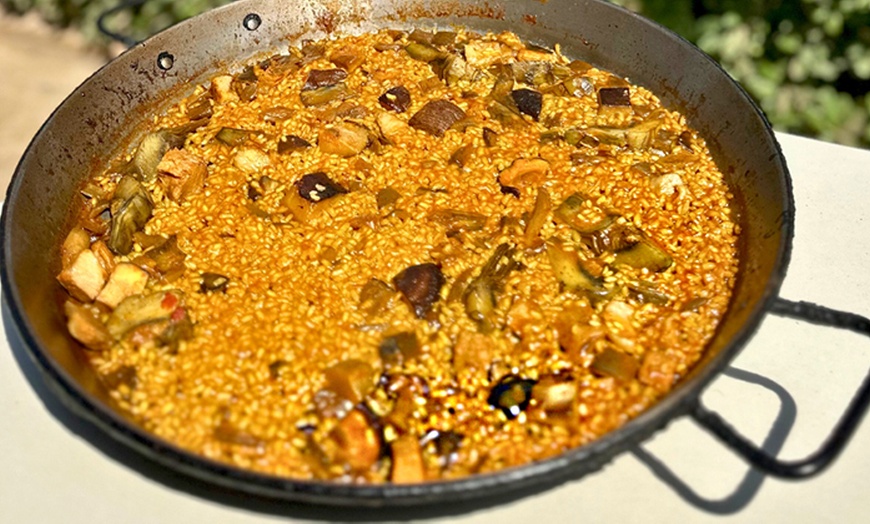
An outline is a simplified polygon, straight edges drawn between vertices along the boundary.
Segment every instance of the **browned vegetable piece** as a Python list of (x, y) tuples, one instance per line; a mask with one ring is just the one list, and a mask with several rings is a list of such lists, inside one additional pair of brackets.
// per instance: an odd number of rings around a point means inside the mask
[(323, 105), (336, 100), (345, 100), (354, 96), (354, 95), (343, 82), (337, 84), (301, 92), (300, 97), (303, 105), (310, 107)]
[(94, 310), (87, 306), (83, 305), (71, 300), (67, 300), (64, 305), (64, 309), (67, 319), (67, 329), (71, 336), (90, 349), (98, 351), (109, 349), (113, 342), (112, 337), (106, 327), (100, 320)]
[(387, 283), (373, 277), (361, 288), (359, 304), (360, 308), (369, 315), (377, 315), (387, 310), (389, 307), (395, 292)]
[(369, 422), (365, 414), (355, 409), (349, 413), (341, 420), (330, 435), (338, 446), (338, 457), (346, 462), (351, 469), (361, 471), (371, 468), (377, 461), (381, 453), (381, 439), (378, 433)]
[(187, 256), (179, 247), (177, 243), (177, 237), (174, 234), (166, 239), (163, 243), (147, 252), (146, 255), (155, 262), (154, 267), (162, 273), (167, 280), (173, 280), (179, 276), (185, 269), (184, 262)]
[(114, 253), (121, 255), (126, 255), (131, 251), (133, 243), (133, 234), (142, 229), (150, 217), (153, 209), (153, 204), (150, 196), (146, 189), (132, 176), (124, 176), (119, 180), (115, 193), (115, 197), (111, 205), (112, 215), (110, 234), (107, 244)]
[(200, 282), (200, 293), (209, 293), (218, 292), (225, 293), (230, 280), (227, 276), (221, 274), (209, 272), (201, 273)]
[(533, 210), (527, 222), (523, 240), (529, 246), (538, 236), (542, 228), (546, 222), (552, 205), (551, 199), (546, 189), (541, 186), (538, 190)]
[(223, 127), (215, 136), (216, 139), (221, 142), (232, 147), (238, 146), (244, 144), (250, 137), (253, 132), (249, 130), (227, 127)]
[(532, 397), (543, 410), (549, 412), (563, 412), (570, 409), (578, 393), (578, 386), (575, 382), (551, 376), (548, 376), (541, 379), (532, 389)]
[(258, 78), (252, 66), (247, 66), (237, 75), (233, 79), (231, 86), (238, 96), (241, 101), (248, 102), (252, 101), (256, 97), (258, 86)]
[(318, 146), (323, 153), (333, 154), (344, 157), (349, 157), (357, 154), (363, 150), (369, 143), (369, 135), (368, 130), (361, 126), (350, 122), (342, 122), (332, 127), (328, 127), (321, 130), (318, 137)]
[(302, 88), (302, 91), (310, 91), (325, 87), (333, 86), (345, 80), (348, 76), (347, 71), (340, 69), (330, 69), (328, 70), (311, 70), (309, 73), (305, 83)]
[(447, 130), (457, 122), (465, 118), (465, 112), (460, 108), (451, 102), (442, 99), (428, 102), (415, 114), (411, 118), (408, 123), (411, 127), (424, 131), (437, 137), (441, 137)]
[(441, 209), (430, 214), (429, 218), (435, 222), (448, 226), (447, 237), (461, 231), (478, 231), (484, 228), (486, 224), (486, 218), (483, 214), (465, 212), (452, 209)]
[(514, 102), (521, 113), (531, 116), (536, 121), (539, 119), (542, 108), (543, 96), (540, 92), (523, 88), (511, 92), (511, 96)]
[(595, 357), (590, 367), (592, 371), (601, 376), (609, 376), (624, 381), (629, 381), (635, 378), (638, 371), (639, 365), (635, 358), (629, 355), (608, 347), (601, 353)]
[(437, 46), (448, 46), (453, 45), (457, 37), (457, 33), (452, 31), (439, 31), (434, 34), (432, 38), (431, 43)]
[(462, 331), (457, 338), (456, 344), (453, 349), (453, 365), (458, 373), (464, 373), (465, 371), (478, 372), (485, 370), (489, 365), (492, 360), (492, 347), (493, 343), (487, 335), (468, 331)]
[(598, 92), (599, 103), (603, 106), (631, 106), (629, 87), (618, 86), (620, 87), (602, 87)]
[(671, 256), (649, 238), (644, 237), (632, 246), (617, 252), (614, 261), (615, 264), (623, 264), (638, 268), (645, 268), (655, 272), (660, 272), (665, 270), (673, 264), (673, 260)]
[(466, 289), (463, 296), (466, 314), (473, 320), (479, 323), (483, 332), (489, 332), (494, 328), (492, 316), (496, 306), (496, 291), (501, 289), (503, 282), (512, 271), (521, 265), (513, 259), (515, 249), (505, 243), (498, 246), (482, 268), (480, 275), (473, 279)]
[(286, 154), (291, 152), (309, 148), (313, 145), (306, 140), (296, 135), (291, 134), (284, 137), (278, 142), (277, 151), (280, 154)]
[(507, 187), (514, 187), (527, 185), (538, 186), (544, 182), (547, 173), (549, 169), (549, 162), (541, 158), (520, 158), (513, 161), (511, 165), (499, 174), (498, 180), (501, 185)]
[(324, 172), (317, 172), (304, 175), (295, 183), (299, 196), (311, 202), (317, 203), (334, 197), (340, 194), (344, 194), (349, 191), (332, 180)]
[(375, 387), (374, 369), (367, 363), (361, 360), (349, 359), (336, 364), (325, 370), (326, 387), (340, 396), (356, 404), (362, 401)]
[(226, 419), (222, 419), (220, 423), (215, 427), (213, 434), (216, 440), (229, 444), (254, 448), (262, 446), (266, 443), (263, 440), (246, 431), (240, 429), (234, 426)]
[(187, 105), (186, 110), (186, 116), (190, 121), (205, 120), (211, 118), (213, 112), (211, 104), (211, 95), (207, 92), (198, 97)]
[(379, 354), (383, 363), (388, 366), (401, 366), (405, 361), (419, 357), (421, 350), (415, 331), (397, 333), (386, 338), (379, 344)]
[(457, 149), (451, 156), (448, 161), (451, 163), (456, 165), (461, 168), (465, 167), (470, 160), (474, 152), (474, 145), (468, 144)]
[(301, 64), (304, 65), (312, 62), (324, 57), (325, 53), (325, 46), (321, 43), (311, 40), (304, 40), (300, 49), (301, 55)]
[(482, 133), (483, 138), (484, 142), (487, 147), (495, 147), (498, 143), (498, 133), (488, 127), (484, 127)]
[(429, 44), (433, 43), (434, 34), (433, 33), (419, 28), (415, 28), (411, 33), (407, 35), (409, 41), (414, 42)]
[(87, 248), (79, 254), (68, 268), (64, 269), (58, 276), (58, 280), (74, 298), (84, 302), (92, 301), (98, 296), (106, 281), (107, 274), (94, 253)]
[(591, 298), (605, 296), (607, 291), (600, 279), (592, 277), (581, 265), (577, 252), (566, 250), (555, 242), (550, 242), (547, 247), (547, 252), (550, 263), (556, 278), (568, 289), (586, 294)]
[(205, 161), (185, 150), (171, 149), (165, 155), (157, 167), (161, 183), (170, 199), (176, 202), (180, 202), (201, 190), (204, 186), (207, 173), (207, 165)]
[(384, 208), (395, 204), (401, 196), (401, 195), (398, 191), (391, 187), (387, 187), (378, 191), (376, 198), (377, 205), (380, 210)]
[(124, 173), (130, 175), (143, 182), (150, 182), (157, 174), (157, 166), (165, 153), (170, 149), (178, 149), (182, 148), (189, 134), (207, 123), (207, 118), (195, 121), (191, 121), (178, 127), (161, 129), (148, 134), (143, 138), (129, 163), (124, 169)]
[(648, 282), (639, 281), (628, 284), (628, 296), (641, 304), (648, 304), (665, 305), (673, 298), (668, 295), (657, 290), (654, 285)]
[(427, 43), (421, 42), (412, 42), (405, 47), (405, 51), (413, 58), (424, 62), (431, 62), (444, 57), (444, 53), (437, 48)]
[(354, 71), (364, 62), (365, 58), (364, 54), (355, 50), (349, 49), (345, 49), (337, 52), (330, 56), (330, 60), (333, 64), (349, 73)]
[(383, 112), (377, 115), (376, 122), (383, 138), (389, 143), (394, 145), (403, 143), (412, 138), (411, 130), (407, 123), (402, 120), (391, 113)]
[(391, 443), (392, 465), (390, 479), (394, 484), (413, 483), (418, 483), (425, 480), (424, 466), (421, 447), (416, 437), (409, 434), (401, 436)]
[(76, 227), (71, 230), (65, 239), (61, 247), (61, 254), (62, 268), (66, 269), (73, 263), (80, 253), (89, 248), (90, 244), (90, 237), (89, 233), (80, 227)]
[(398, 113), (402, 113), (406, 111), (411, 104), (411, 95), (407, 88), (403, 86), (397, 86), (388, 90), (378, 98), (379, 104), (385, 109), (394, 111)]
[(602, 230), (611, 226), (617, 217), (607, 213), (595, 205), (583, 205), (589, 200), (579, 193), (573, 193), (566, 198), (554, 211), (554, 215), (557, 220), (581, 233), (592, 233)]
[(393, 278), (393, 282), (395, 286), (412, 308), (417, 318), (425, 318), (433, 306), (440, 298), (440, 290), (445, 282), (445, 278), (439, 267), (432, 263), (425, 263), (406, 268)]
[(430, 64), (438, 76), (449, 86), (455, 86), (461, 81), (467, 79), (472, 78), (475, 72), (473, 68), (469, 67), (467, 63), (461, 56), (452, 54), (446, 57), (442, 60), (435, 61)]
[(181, 292), (176, 290), (156, 292), (148, 295), (135, 295), (125, 298), (112, 313), (106, 324), (107, 329), (115, 339), (120, 339), (127, 333), (138, 326), (172, 319), (174, 317), (184, 318), (184, 312), (181, 302)]
[(125, 262), (122, 262), (116, 265), (103, 289), (96, 298), (96, 301), (111, 308), (115, 308), (121, 301), (130, 296), (140, 294), (144, 291), (149, 277), (146, 271), (133, 264)]

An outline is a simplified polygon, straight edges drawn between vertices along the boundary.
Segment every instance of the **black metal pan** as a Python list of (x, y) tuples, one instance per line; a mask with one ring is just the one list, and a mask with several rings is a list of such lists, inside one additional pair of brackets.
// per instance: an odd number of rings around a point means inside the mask
[[(243, 0), (184, 22), (134, 47), (96, 73), (70, 95), (38, 132), (20, 162), (7, 193), (2, 220), (2, 283), (4, 297), (28, 351), (48, 383), (67, 406), (131, 448), (172, 469), (222, 487), (264, 497), (338, 505), (395, 506), (481, 498), (547, 485), (598, 469), (615, 456), (650, 436), (676, 417), (690, 415), (762, 470), (785, 477), (806, 477), (823, 469), (843, 448), (870, 402), (870, 376), (866, 380), (821, 450), (802, 461), (785, 463), (769, 456), (733, 431), (721, 418), (703, 407), (698, 399), (707, 384), (729, 364), (769, 312), (870, 334), (870, 320), (804, 303), (789, 302), (777, 297), (790, 255), (794, 209), (787, 166), (767, 121), (743, 90), (726, 75), (718, 65), (686, 41), (651, 22), (600, 0), (305, 0), (285, 1)], [(593, 63), (653, 90), (669, 107), (681, 110), (707, 141), (734, 194), (741, 234), (739, 276), (728, 312), (699, 365), (660, 403), (602, 439), (547, 460), (493, 474), (415, 485), (356, 486), (281, 478), (246, 471), (196, 456), (142, 430), (113, 405), (67, 332), (57, 298), (58, 248), (73, 215), (74, 195), (85, 179), (118, 154), (149, 115), (167, 107), (218, 70), (236, 68), (250, 57), (274, 54), (300, 38), (318, 38), (337, 32), (358, 32), (386, 27), (450, 27), (458, 24), (479, 31), (511, 30), (527, 41), (548, 46), (559, 43), (564, 54)]]

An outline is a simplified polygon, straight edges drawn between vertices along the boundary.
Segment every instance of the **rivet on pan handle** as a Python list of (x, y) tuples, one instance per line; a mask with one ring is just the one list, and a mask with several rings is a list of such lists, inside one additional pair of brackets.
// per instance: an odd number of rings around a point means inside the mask
[[(870, 373), (868, 373), (846, 410), (827, 439), (818, 450), (801, 460), (784, 461), (767, 453), (741, 435), (718, 414), (707, 409), (697, 402), (690, 414), (699, 424), (717, 437), (755, 467), (775, 476), (796, 479), (809, 477), (819, 473), (832, 463), (842, 451), (858, 427), (870, 404)], [(846, 329), (870, 336), (870, 320), (860, 315), (835, 310), (807, 302), (794, 302), (779, 298), (773, 302), (770, 312), (777, 315), (806, 321), (813, 324)]]

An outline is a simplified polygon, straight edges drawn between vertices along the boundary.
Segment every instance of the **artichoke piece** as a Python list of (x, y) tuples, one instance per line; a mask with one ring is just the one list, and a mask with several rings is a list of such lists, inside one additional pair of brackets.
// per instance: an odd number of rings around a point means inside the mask
[(498, 133), (488, 127), (484, 127), (482, 133), (484, 144), (488, 147), (495, 147), (498, 143)]
[(445, 278), (439, 267), (432, 263), (425, 263), (406, 268), (393, 278), (393, 282), (397, 290), (401, 292), (406, 301), (410, 304), (417, 318), (425, 318), (431, 310), (434, 303), (440, 299), (440, 290), (445, 282)]
[(452, 154), (448, 161), (449, 163), (454, 164), (463, 169), (469, 161), (470, 161), (475, 149), (473, 145), (469, 144), (460, 147)]
[(214, 136), (217, 140), (229, 146), (233, 147), (241, 145), (246, 142), (253, 132), (249, 130), (228, 127), (224, 127)]
[(360, 360), (350, 359), (338, 363), (325, 370), (325, 374), (327, 385), (327, 389), (350, 401), (354, 404), (361, 402), (375, 387), (374, 369), (367, 363)]
[(375, 278), (371, 278), (361, 289), (359, 301), (359, 308), (365, 312), (368, 316), (374, 316), (382, 313), (391, 308), (392, 300), (395, 294), (395, 290), (387, 283)]
[(153, 208), (153, 204), (149, 194), (142, 184), (130, 175), (121, 178), (117, 186), (111, 208), (112, 212), (111, 228), (107, 245), (115, 254), (126, 255), (132, 250), (134, 233), (142, 229), (150, 218)]
[(496, 292), (502, 288), (504, 281), (513, 270), (520, 268), (520, 263), (514, 260), (513, 256), (516, 250), (507, 244), (500, 244), (493, 253), (481, 270), (480, 275), (473, 279), (465, 290), (463, 296), (466, 314), (473, 320), (479, 323), (481, 330), (485, 333), (492, 331), (494, 327), (492, 318), (497, 304)]
[(328, 70), (311, 70), (301, 91), (310, 91), (325, 87), (333, 86), (338, 84), (346, 79), (348, 75), (346, 71), (342, 69), (332, 69)]
[(258, 85), (258, 78), (253, 67), (247, 66), (238, 75), (233, 78), (231, 85), (232, 88), (243, 102), (250, 102), (256, 97)]
[(590, 299), (596, 297), (601, 298), (609, 294), (601, 279), (593, 277), (581, 266), (578, 254), (573, 251), (567, 251), (557, 244), (552, 242), (547, 245), (547, 253), (552, 268), (557, 279), (568, 289), (586, 294)]
[(555, 219), (581, 233), (592, 233), (602, 230), (611, 226), (617, 217), (606, 213), (596, 206), (584, 206), (584, 202), (588, 200), (578, 192), (570, 195), (558, 206), (554, 212)]
[(459, 211), (451, 209), (444, 209), (433, 212), (429, 216), (430, 219), (438, 223), (448, 227), (448, 236), (460, 231), (478, 231), (484, 228), (486, 221), (486, 217), (482, 214)]
[(542, 186), (538, 190), (533, 210), (527, 222), (524, 234), (524, 241), (529, 246), (538, 236), (547, 219), (552, 203), (549, 193)]
[(381, 359), (385, 366), (401, 366), (407, 360), (419, 357), (420, 353), (420, 344), (414, 331), (408, 331), (395, 334), (384, 339), (379, 346), (379, 354)]
[(306, 140), (296, 135), (291, 134), (284, 137), (278, 142), (277, 151), (280, 154), (286, 154), (295, 151), (309, 148), (313, 145)]
[(590, 367), (592, 371), (601, 376), (609, 376), (624, 381), (629, 381), (635, 378), (640, 366), (637, 360), (631, 356), (608, 347), (601, 353), (595, 357)]
[(376, 202), (379, 210), (395, 204), (401, 196), (401, 195), (398, 191), (391, 187), (386, 187), (380, 190), (379, 190), (376, 196)]
[(123, 300), (113, 312), (106, 324), (107, 329), (115, 339), (120, 339), (129, 331), (141, 325), (165, 320), (169, 320), (175, 316), (183, 316), (176, 313), (176, 310), (181, 309), (182, 293), (176, 290), (158, 292), (147, 295), (133, 295)]
[(208, 119), (202, 118), (174, 128), (162, 129), (145, 135), (139, 145), (131, 160), (125, 168), (124, 172), (143, 182), (149, 182), (157, 176), (157, 167), (167, 150), (175, 148), (181, 148), (189, 134), (205, 124)]
[(453, 103), (446, 100), (435, 100), (427, 103), (415, 114), (411, 118), (408, 123), (411, 127), (424, 131), (437, 137), (441, 137), (453, 125), (466, 117), (465, 112)]
[(394, 111), (398, 113), (402, 113), (406, 111), (411, 104), (411, 95), (407, 88), (403, 86), (397, 86), (388, 90), (378, 98), (379, 104), (385, 109)]
[(405, 47), (405, 50), (413, 59), (425, 62), (430, 62), (444, 57), (444, 53), (437, 48), (427, 43), (414, 41), (409, 44)]
[(166, 241), (145, 254), (155, 262), (155, 268), (162, 273), (167, 280), (171, 280), (185, 270), (184, 261), (187, 255), (178, 247), (176, 235), (172, 235), (166, 239)]
[(337, 84), (301, 92), (300, 97), (303, 104), (309, 107), (323, 105), (336, 100), (345, 100), (354, 96), (354, 95), (343, 82)]
[(645, 237), (629, 248), (617, 252), (614, 261), (615, 264), (623, 264), (637, 268), (645, 268), (654, 272), (660, 272), (669, 268), (673, 263), (672, 257), (660, 247), (654, 243), (651, 239)]
[(508, 375), (497, 383), (492, 389), (487, 399), (489, 404), (493, 407), (501, 410), (507, 419), (514, 419), (528, 407), (532, 396), (532, 392), (536, 382), (531, 379), (522, 378), (512, 375)]

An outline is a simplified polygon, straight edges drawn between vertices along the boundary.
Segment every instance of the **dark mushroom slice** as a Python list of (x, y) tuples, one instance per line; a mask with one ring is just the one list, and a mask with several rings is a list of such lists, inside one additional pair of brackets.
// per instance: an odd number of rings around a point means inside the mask
[(316, 203), (336, 196), (340, 194), (348, 193), (347, 189), (332, 180), (324, 172), (316, 172), (305, 175), (295, 184), (300, 196), (308, 201)]
[(540, 92), (525, 88), (512, 91), (511, 96), (519, 111), (524, 114), (531, 116), (536, 122), (539, 119), (542, 108), (543, 100), (543, 96)]
[(405, 112), (411, 104), (411, 95), (407, 88), (403, 86), (397, 86), (388, 90), (378, 98), (379, 104), (385, 109), (394, 111), (398, 113)]
[(638, 361), (632, 356), (608, 347), (601, 353), (596, 355), (590, 367), (591, 370), (600, 376), (609, 376), (624, 381), (629, 381), (635, 378), (640, 365)]
[(284, 137), (278, 142), (277, 151), (280, 154), (286, 154), (291, 152), (309, 148), (313, 145), (306, 140), (296, 135), (291, 134)]
[(393, 278), (393, 282), (396, 288), (403, 296), (413, 309), (415, 316), (422, 319), (430, 312), (432, 307), (440, 298), (440, 290), (445, 282), (445, 278), (439, 267), (432, 263), (425, 263), (406, 268)]
[(532, 391), (537, 381), (512, 375), (508, 375), (499, 381), (491, 390), (487, 400), (491, 406), (500, 410), (508, 420), (514, 419), (528, 407), (532, 396)]
[(599, 103), (603, 106), (630, 106), (630, 91), (628, 87), (619, 86), (617, 87), (601, 87), (598, 92)]
[(459, 147), (451, 156), (448, 161), (448, 162), (457, 166), (461, 168), (465, 167), (470, 160), (474, 152), (474, 146), (470, 144), (463, 146)]
[(112, 217), (109, 236), (107, 243), (108, 247), (117, 255), (126, 255), (132, 250), (134, 233), (142, 229), (150, 218), (154, 207), (149, 194), (142, 184), (131, 176), (125, 176), (120, 179), (115, 192), (115, 197), (112, 203)]
[(310, 91), (325, 87), (334, 86), (347, 79), (348, 73), (343, 69), (331, 69), (327, 70), (311, 70), (301, 91)]
[(221, 274), (209, 272), (201, 273), (200, 284), (200, 293), (213, 293), (218, 292), (225, 293), (230, 280), (227, 276)]
[(411, 117), (408, 123), (411, 127), (424, 131), (437, 137), (441, 137), (449, 128), (459, 121), (465, 118), (466, 114), (463, 110), (451, 102), (442, 99), (431, 101), (426, 104), (416, 113)]

